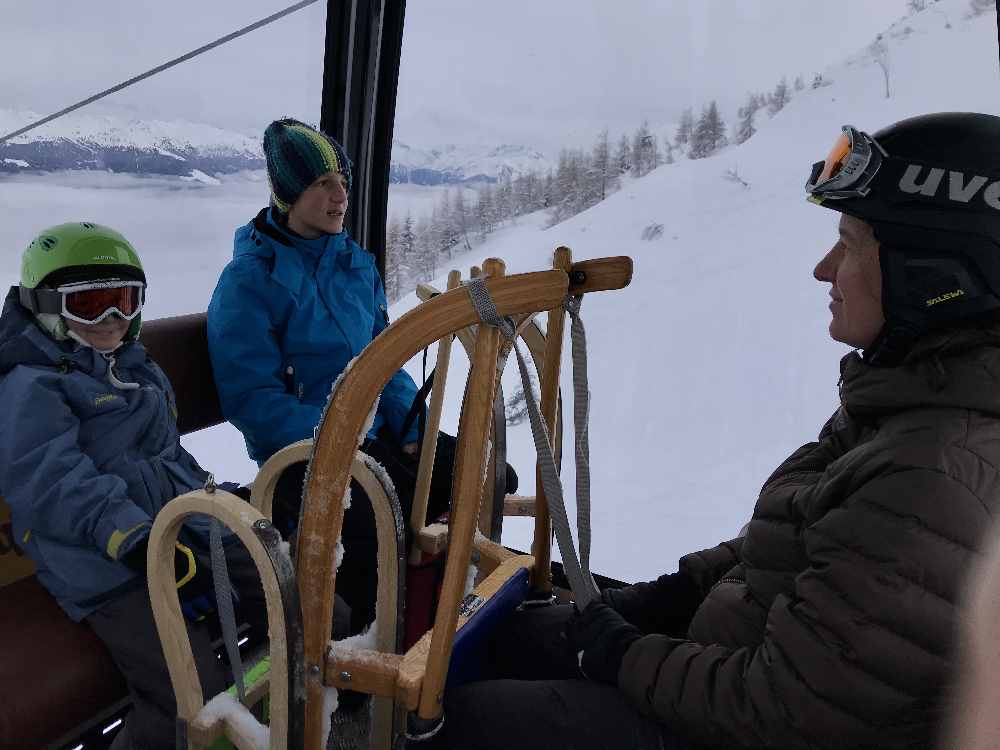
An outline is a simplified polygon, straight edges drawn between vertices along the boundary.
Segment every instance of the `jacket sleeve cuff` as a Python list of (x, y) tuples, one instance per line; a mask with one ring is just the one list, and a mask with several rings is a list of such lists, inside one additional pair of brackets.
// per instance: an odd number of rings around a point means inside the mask
[(100, 522), (97, 533), (97, 540), (100, 547), (105, 554), (112, 559), (117, 560), (124, 554), (131, 550), (139, 540), (148, 535), (152, 525), (151, 518), (135, 505), (116, 513), (114, 518)]
[(645, 715), (660, 720), (664, 720), (663, 710), (656, 697), (658, 682), (666, 678), (664, 661), (676, 650), (683, 647), (698, 648), (697, 644), (663, 635), (647, 635), (633, 642), (626, 651), (620, 665), (617, 677), (618, 686), (629, 698), (635, 707)]

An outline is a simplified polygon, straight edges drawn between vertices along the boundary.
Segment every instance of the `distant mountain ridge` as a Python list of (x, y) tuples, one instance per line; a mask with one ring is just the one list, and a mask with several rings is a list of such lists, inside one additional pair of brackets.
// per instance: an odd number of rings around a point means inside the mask
[(390, 181), (394, 183), (412, 183), (425, 185), (479, 182), (494, 182), (505, 176), (513, 177), (529, 171), (545, 171), (552, 166), (543, 154), (526, 146), (507, 144), (494, 147), (450, 145), (432, 149), (418, 149), (399, 141), (394, 141), (391, 159)]
[[(66, 170), (95, 170), (137, 174), (186, 176), (230, 174), (246, 170), (261, 170), (266, 166), (259, 138), (198, 123), (149, 120), (102, 115), (76, 114), (67, 116), (0, 145), (0, 173), (43, 172)], [(487, 146), (464, 146), (448, 145), (431, 149), (420, 149), (394, 141), (390, 173), (390, 182), (429, 185), (493, 182), (505, 175), (513, 176), (531, 169), (547, 169), (551, 165), (539, 151), (517, 145)], [(0, 110), (0, 133), (10, 132), (40, 117), (34, 113)]]

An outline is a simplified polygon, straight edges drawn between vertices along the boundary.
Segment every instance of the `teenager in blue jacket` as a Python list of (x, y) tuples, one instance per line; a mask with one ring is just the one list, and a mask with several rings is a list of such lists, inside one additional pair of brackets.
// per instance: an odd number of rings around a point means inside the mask
[[(340, 144), (327, 135), (291, 118), (269, 124), (263, 142), (271, 191), (270, 205), (235, 233), (234, 257), (222, 272), (207, 313), (209, 348), (224, 416), (242, 431), (250, 456), (260, 464), (285, 445), (313, 436), (332, 386), (348, 364), (389, 324), (383, 283), (372, 255), (359, 246), (343, 228), (351, 182), (351, 163)], [(418, 420), (411, 419), (417, 388), (408, 374), (400, 369), (383, 389), (373, 425), (361, 448), (387, 468), (401, 501), (404, 518), (408, 518), (414, 490), (418, 448)], [(338, 589), (351, 605), (356, 629), (372, 621), (377, 578), (374, 517), (368, 501), (353, 502), (345, 515), (343, 535), (347, 552), (338, 576)], [(274, 521), (287, 534), (298, 522), (305, 463), (287, 469), (276, 489)], [(455, 440), (443, 434), (439, 438), (428, 512), (430, 520), (448, 510)], [(517, 480), (509, 471), (509, 491)]]

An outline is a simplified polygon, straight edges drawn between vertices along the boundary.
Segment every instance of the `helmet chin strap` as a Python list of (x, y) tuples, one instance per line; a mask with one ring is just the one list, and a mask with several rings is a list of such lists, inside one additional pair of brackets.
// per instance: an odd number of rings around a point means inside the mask
[(85, 339), (72, 329), (68, 329), (67, 332), (68, 337), (73, 339), (83, 346), (90, 348), (105, 356), (112, 354), (121, 344), (121, 343), (110, 349), (100, 349)]
[(116, 362), (113, 352), (121, 346), (122, 341), (112, 349), (99, 349), (88, 342), (76, 332), (71, 329), (68, 332), (68, 336), (78, 342), (82, 345), (93, 349), (104, 357), (108, 364), (108, 379), (112, 386), (120, 390), (135, 390), (141, 387), (140, 383), (123, 381), (118, 378), (114, 371), (114, 367)]

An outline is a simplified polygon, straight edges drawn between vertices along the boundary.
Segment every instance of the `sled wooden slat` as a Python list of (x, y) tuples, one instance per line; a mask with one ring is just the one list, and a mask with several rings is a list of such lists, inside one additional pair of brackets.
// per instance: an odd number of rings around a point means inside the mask
[[(432, 631), (423, 685), (417, 712), (421, 718), (430, 719), (439, 716), (443, 709), (443, 693), (458, 615), (458, 606), (463, 594), (474, 536), (477, 528), (487, 449), (492, 427), (492, 413), (498, 377), (496, 366), (500, 340), (500, 330), (492, 326), (480, 325), (476, 339), (476, 346), (462, 409), (454, 468), (449, 550)], [(490, 259), (484, 265), (484, 270), (492, 280), (501, 279), (505, 270), (501, 261)]]
[(405, 656), (364, 649), (337, 650), (333, 648), (327, 655), (324, 681), (328, 686), (360, 692), (393, 700), (398, 699), (397, 686), (399, 670)]
[[(305, 655), (304, 672), (306, 691), (305, 748), (319, 748), (322, 744), (324, 670), (336, 583), (335, 553), (343, 522), (343, 503), (351, 461), (372, 404), (391, 376), (412, 356), (432, 342), (478, 321), (467, 291), (458, 289), (445, 293), (403, 315), (379, 335), (343, 373), (319, 427), (313, 462), (304, 498), (303, 515), (298, 536), (297, 572), (305, 632)], [(502, 278), (492, 278), (486, 283), (500, 314), (510, 315), (555, 307), (565, 296), (569, 280), (563, 271), (547, 271)], [(495, 379), (495, 347), (494, 361), (489, 364), (490, 376)]]
[[(452, 336), (445, 336), (438, 343), (432, 395), (426, 418), (426, 426), (424, 431), (415, 486), (415, 492), (410, 521), (410, 529), (418, 536), (425, 525), (439, 430), (449, 367), (452, 341)], [(457, 289), (460, 283), (460, 273), (452, 270), (447, 277), (447, 290)], [(410, 560), (412, 564), (420, 564), (422, 547), (416, 544), (411, 551)]]
[(494, 542), (481, 534), (476, 537), (474, 544), (476, 550), (480, 556), (480, 572), (485, 574), (484, 579), (503, 563), (512, 558), (517, 556), (516, 554), (501, 544)]
[(440, 523), (435, 523), (423, 527), (415, 536), (415, 546), (421, 551), (430, 555), (435, 555), (440, 553), (447, 549), (449, 529), (448, 525)]
[(535, 496), (507, 495), (504, 502), (504, 515), (511, 517), (533, 517), (535, 514), (536, 500)]
[[(618, 290), (630, 285), (633, 273), (633, 260), (627, 256), (618, 256), (580, 261), (572, 264), (569, 270), (570, 280), (569, 294), (574, 295), (602, 291)], [(582, 274), (583, 281), (575, 280)]]

